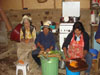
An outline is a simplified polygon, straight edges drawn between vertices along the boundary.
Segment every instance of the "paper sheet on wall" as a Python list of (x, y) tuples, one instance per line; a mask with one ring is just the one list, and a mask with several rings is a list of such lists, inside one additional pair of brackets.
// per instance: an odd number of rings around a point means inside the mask
[(62, 10), (62, 14), (63, 12), (62, 16), (64, 17), (68, 16), (79, 17), (80, 15), (80, 2), (78, 1), (70, 1), (66, 2), (63, 2), (62, 7), (63, 7)]

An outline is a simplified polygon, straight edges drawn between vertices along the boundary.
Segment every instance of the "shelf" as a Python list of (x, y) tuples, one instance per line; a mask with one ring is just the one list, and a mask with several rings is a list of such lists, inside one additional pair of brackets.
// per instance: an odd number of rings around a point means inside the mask
[(98, 24), (91, 24), (91, 26), (98, 26)]
[(100, 10), (100, 7), (92, 7), (89, 9), (94, 10)]
[(93, 6), (92, 1), (93, 0), (90, 0), (90, 9), (93, 10), (100, 10), (100, 7), (97, 3), (97, 6)]
[(93, 32), (97, 31), (98, 27), (99, 26), (92, 26), (92, 32)]

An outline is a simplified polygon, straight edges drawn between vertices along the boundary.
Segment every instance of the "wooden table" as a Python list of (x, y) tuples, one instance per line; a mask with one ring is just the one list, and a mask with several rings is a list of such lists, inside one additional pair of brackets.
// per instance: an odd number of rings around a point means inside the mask
[(76, 68), (74, 68), (69, 65), (70, 63), (71, 62), (66, 62), (66, 65), (69, 70), (73, 72), (75, 72), (87, 70), (88, 66), (86, 62), (80, 59), (72, 59), (75, 60), (78, 62), (78, 67)]

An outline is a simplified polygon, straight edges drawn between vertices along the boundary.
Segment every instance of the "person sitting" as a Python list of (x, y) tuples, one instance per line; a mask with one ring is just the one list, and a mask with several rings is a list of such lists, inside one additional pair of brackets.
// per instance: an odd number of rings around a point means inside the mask
[(36, 38), (35, 43), (37, 47), (37, 49), (33, 51), (32, 52), (32, 56), (40, 67), (41, 64), (40, 59), (37, 57), (39, 53), (43, 51), (47, 51), (47, 52), (55, 49), (55, 40), (53, 35), (50, 31), (49, 25), (48, 21), (46, 21), (43, 26), (43, 32), (40, 32)]
[(35, 42), (34, 43), (36, 36), (36, 32), (35, 28), (32, 24), (32, 20), (31, 17), (30, 17), (26, 15), (24, 15), (21, 22), (22, 24), (22, 26), (20, 30), (20, 41), (21, 42), (17, 43), (18, 50), (17, 51), (18, 60), (27, 61), (29, 60), (28, 56), (30, 52), (34, 49), (36, 49)]
[(73, 29), (71, 33), (69, 33), (69, 34), (65, 40), (63, 44), (62, 48), (64, 52), (64, 54), (66, 59), (64, 60), (68, 61), (72, 59), (80, 58), (84, 60), (86, 60), (87, 65), (88, 63), (88, 68), (85, 72), (86, 75), (89, 75), (92, 64), (92, 56), (90, 52), (89, 54), (89, 35), (86, 33), (82, 23), (81, 22), (77, 22), (73, 25)]
[(96, 42), (100, 44), (100, 24), (99, 22), (99, 26), (95, 36)]

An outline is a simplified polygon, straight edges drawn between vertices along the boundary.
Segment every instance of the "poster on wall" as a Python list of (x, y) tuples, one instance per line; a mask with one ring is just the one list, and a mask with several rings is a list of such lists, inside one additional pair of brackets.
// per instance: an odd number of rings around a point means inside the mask
[(65, 17), (67, 16), (78, 17), (80, 16), (80, 2), (78, 1), (66, 1), (68, 2), (63, 2), (62, 5), (62, 16)]

